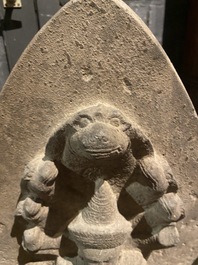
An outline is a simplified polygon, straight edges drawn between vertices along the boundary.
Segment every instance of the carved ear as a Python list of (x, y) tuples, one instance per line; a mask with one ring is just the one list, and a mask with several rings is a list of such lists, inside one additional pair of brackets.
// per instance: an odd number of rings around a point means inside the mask
[(138, 127), (134, 128), (131, 128), (130, 131), (130, 135), (129, 135), (131, 142), (131, 147), (134, 157), (139, 160), (145, 156), (150, 155), (154, 153), (154, 150), (151, 142)]
[(55, 132), (53, 136), (51, 136), (46, 146), (45, 153), (46, 158), (53, 161), (58, 161), (61, 159), (63, 151), (65, 146), (66, 138), (67, 125), (66, 125), (62, 127), (57, 131)]

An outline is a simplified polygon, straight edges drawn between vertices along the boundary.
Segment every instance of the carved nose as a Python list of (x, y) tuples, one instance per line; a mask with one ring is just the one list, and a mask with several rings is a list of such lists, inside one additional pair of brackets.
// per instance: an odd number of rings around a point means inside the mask
[(79, 141), (83, 147), (84, 148), (85, 148), (87, 152), (99, 152), (99, 151), (107, 153), (112, 151), (116, 149), (117, 150), (120, 145), (125, 146), (125, 140), (126, 140), (118, 129), (108, 124), (101, 122), (97, 122), (88, 126), (83, 130), (79, 132), (78, 137)]
[(105, 135), (101, 132), (97, 132), (99, 133), (94, 133), (89, 137), (88, 138), (86, 137), (82, 140), (83, 144), (87, 147), (97, 147), (99, 148), (104, 147), (109, 144), (110, 140), (108, 136)]
[(96, 134), (95, 137), (96, 141), (100, 144), (100, 143), (104, 144), (109, 142), (109, 141), (108, 137), (104, 135), (100, 135)]
[(98, 149), (102, 148), (109, 148), (116, 147), (113, 145), (116, 145), (115, 137), (113, 135), (115, 134), (114, 130), (113, 133), (110, 128), (105, 125), (101, 123), (96, 123), (90, 128), (88, 129), (86, 134), (81, 135), (80, 139), (83, 144), (85, 148), (94, 148)]

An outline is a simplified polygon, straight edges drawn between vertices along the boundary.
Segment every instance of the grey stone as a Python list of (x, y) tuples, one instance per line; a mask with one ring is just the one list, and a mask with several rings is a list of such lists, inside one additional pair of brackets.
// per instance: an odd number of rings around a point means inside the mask
[(9, 74), (9, 70), (7, 61), (5, 49), (3, 41), (3, 37), (0, 36), (0, 90), (1, 90)]
[(144, 0), (139, 1), (133, 0), (126, 0), (125, 2), (136, 12), (147, 25), (151, 30), (160, 43), (162, 43), (163, 30), (164, 26), (165, 0), (153, 0), (148, 1)]
[[(128, 6), (119, 0), (89, 0), (85, 1), (77, 0), (68, 3), (61, 10), (38, 34), (24, 53), (9, 78), (0, 96), (0, 128), (1, 142), (0, 193), (1, 209), (0, 213), (1, 233), (0, 245), (1, 253), (0, 264), (8, 265), (21, 264), (103, 264), (144, 264), (191, 264), (197, 259), (197, 253), (192, 250), (197, 248), (197, 196), (196, 191), (198, 167), (197, 138), (198, 127), (197, 116), (184, 88), (169, 60), (158, 43), (149, 30)], [(184, 208), (187, 214), (184, 219)]]
[(161, 5), (156, 5), (152, 4), (150, 5), (149, 16), (149, 21), (148, 25), (152, 32), (158, 40), (161, 44), (162, 42), (164, 19), (165, 6), (163, 4)]

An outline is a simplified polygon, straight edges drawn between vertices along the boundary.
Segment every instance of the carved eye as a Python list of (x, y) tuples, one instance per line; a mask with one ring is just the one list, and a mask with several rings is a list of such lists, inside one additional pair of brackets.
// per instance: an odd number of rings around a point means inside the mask
[(73, 126), (77, 131), (79, 128), (83, 128), (87, 126), (91, 123), (93, 122), (91, 117), (87, 115), (80, 115), (74, 120), (73, 125)]
[(95, 119), (98, 121), (103, 121), (104, 119), (104, 118), (101, 112), (97, 112), (96, 114), (95, 112)]
[(120, 122), (119, 118), (114, 117), (114, 119), (113, 117), (110, 121), (110, 124), (116, 127), (119, 127), (120, 126)]
[(82, 117), (79, 122), (79, 127), (83, 128), (87, 126), (91, 123), (91, 120), (85, 117)]

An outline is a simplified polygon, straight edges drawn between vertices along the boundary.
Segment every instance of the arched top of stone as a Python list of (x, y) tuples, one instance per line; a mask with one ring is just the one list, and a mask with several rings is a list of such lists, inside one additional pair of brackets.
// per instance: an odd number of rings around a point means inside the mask
[[(128, 117), (141, 126), (158, 151), (167, 159), (175, 175), (180, 187), (179, 193), (189, 209), (196, 201), (195, 186), (198, 168), (197, 134), (198, 130), (197, 115), (183, 86), (170, 61), (155, 38), (150, 31), (128, 6), (119, 0), (78, 0), (69, 2), (50, 20), (36, 36), (23, 54), (13, 70), (0, 95), (0, 121), (1, 149), (0, 158), (3, 163), (1, 170), (1, 201), (6, 202), (0, 213), (1, 221), (6, 224), (5, 231), (11, 231), (12, 221), (9, 216), (13, 213), (20, 188), (15, 184), (19, 182), (25, 164), (29, 162), (39, 150), (43, 150), (49, 138), (70, 115), (90, 105), (101, 103), (112, 105), (119, 109)], [(12, 257), (16, 256), (16, 244), (6, 237), (2, 251), (6, 261), (8, 253)], [(178, 253), (183, 253), (181, 247)], [(7, 251), (8, 245), (11, 252)], [(9, 195), (12, 189), (12, 196)]]

